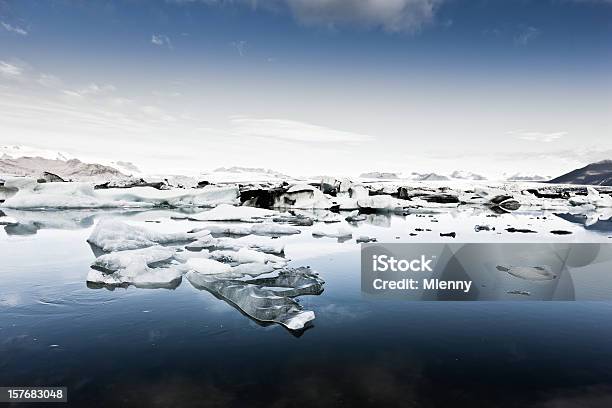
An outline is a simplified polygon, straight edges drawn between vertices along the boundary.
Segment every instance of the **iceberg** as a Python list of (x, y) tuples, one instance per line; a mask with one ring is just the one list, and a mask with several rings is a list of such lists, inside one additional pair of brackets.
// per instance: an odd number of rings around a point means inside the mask
[(352, 238), (352, 231), (346, 227), (339, 227), (336, 231), (336, 232), (316, 230), (312, 232), (312, 236), (315, 237), (328, 237), (341, 239), (345, 238), (348, 239)]
[(216, 235), (228, 235), (230, 236), (235, 235), (239, 236), (254, 235), (289, 235), (298, 234), (302, 231), (292, 226), (288, 225), (280, 225), (272, 223), (262, 223), (260, 224), (256, 224), (249, 226), (237, 226), (229, 225), (231, 226), (208, 225), (205, 228), (210, 231), (211, 234)]
[(104, 219), (99, 221), (87, 240), (91, 244), (96, 246), (107, 252), (135, 249), (149, 247), (158, 244), (166, 244), (193, 241), (209, 234), (205, 229), (194, 233), (163, 233), (157, 232), (141, 227), (128, 224), (117, 220), (109, 219)]
[[(265, 288), (268, 283), (289, 284), (289, 278), (280, 278), (277, 282), (261, 281), (259, 285), (251, 282), (232, 279), (220, 279), (214, 276), (206, 275), (195, 272), (189, 272), (186, 276), (188, 280), (195, 288), (206, 290), (230, 303), (247, 315), (257, 321), (265, 323), (278, 323), (291, 330), (303, 330), (307, 324), (315, 318), (314, 312), (303, 310), (303, 307), (289, 296), (280, 295), (272, 289)], [(312, 286), (301, 284), (302, 291), (313, 291)], [(299, 295), (299, 285), (292, 293), (288, 287), (286, 293)], [(299, 278), (295, 278), (295, 282), (302, 283)]]
[(199, 221), (230, 221), (253, 222), (261, 222), (265, 217), (269, 217), (277, 213), (275, 211), (259, 208), (243, 206), (236, 206), (225, 204), (221, 204), (210, 210), (198, 214), (189, 218), (190, 220)]
[(318, 189), (307, 184), (297, 184), (292, 186), (285, 192), (274, 197), (273, 208), (285, 209), (327, 209), (332, 206), (332, 202)]
[(231, 272), (231, 266), (227, 264), (217, 261), (213, 259), (203, 258), (191, 258), (187, 261), (186, 265), (189, 269), (201, 275), (209, 275), (226, 274)]
[(5, 179), (4, 190), (17, 191), (5, 199), (2, 207), (21, 209), (49, 208), (64, 209), (91, 208), (145, 208), (159, 206), (206, 206), (210, 207), (222, 204), (234, 204), (238, 202), (239, 192), (237, 186), (225, 187), (207, 186), (201, 189), (194, 189), (193, 192), (187, 193), (183, 189), (160, 190), (149, 187), (95, 189), (95, 182), (39, 183), (34, 178), (15, 178)]
[(111, 286), (123, 286), (131, 284), (141, 287), (170, 287), (181, 280), (184, 269), (177, 265), (162, 267), (152, 267), (155, 263), (169, 262), (175, 253), (172, 249), (157, 246), (147, 248), (117, 252), (103, 255), (97, 258), (91, 266), (92, 268), (87, 276), (87, 282)]

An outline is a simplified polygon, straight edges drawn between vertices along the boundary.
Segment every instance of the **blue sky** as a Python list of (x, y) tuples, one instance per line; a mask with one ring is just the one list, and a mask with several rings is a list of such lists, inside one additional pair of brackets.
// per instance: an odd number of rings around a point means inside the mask
[(612, 113), (612, 1), (596, 0), (471, 1), (447, 0), (298, 0), (50, 1), (0, 1), (0, 144), (17, 143), (64, 150), (83, 157), (131, 160), (145, 168), (184, 173), (230, 165), (262, 166), (299, 174), (329, 173), (352, 174), (364, 171), (437, 171), (468, 170), (492, 175), (517, 171), (554, 175), (588, 162), (612, 157), (610, 117)]

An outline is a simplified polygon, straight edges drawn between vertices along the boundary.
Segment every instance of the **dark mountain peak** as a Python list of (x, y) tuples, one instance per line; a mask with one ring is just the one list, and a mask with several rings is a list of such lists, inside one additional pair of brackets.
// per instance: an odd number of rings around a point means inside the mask
[(550, 181), (550, 183), (563, 184), (599, 185), (612, 186), (612, 160), (603, 160), (598, 162), (592, 163), (584, 167), (569, 172)]

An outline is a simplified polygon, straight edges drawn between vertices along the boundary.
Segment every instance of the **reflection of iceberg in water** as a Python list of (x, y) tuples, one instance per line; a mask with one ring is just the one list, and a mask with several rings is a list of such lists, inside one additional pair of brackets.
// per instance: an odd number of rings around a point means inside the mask
[(236, 279), (226, 279), (218, 275), (205, 275), (194, 272), (188, 272), (187, 278), (195, 288), (206, 290), (236, 307), (243, 313), (259, 322), (270, 323), (278, 323), (292, 330), (301, 330), (315, 317), (313, 311), (305, 311), (299, 303), (291, 298), (302, 295), (319, 295), (323, 290), (323, 280), (319, 278), (317, 274), (309, 268), (302, 267), (295, 269), (288, 269), (282, 270), (273, 276), (266, 278), (240, 280)]
[(612, 213), (611, 215), (608, 208), (606, 213), (601, 213), (597, 212), (588, 215), (586, 214), (554, 214), (558, 217), (570, 222), (581, 225), (587, 230), (609, 233), (612, 232)]
[(85, 229), (93, 226), (97, 216), (102, 215), (110, 216), (115, 215), (129, 216), (141, 213), (144, 211), (116, 211), (92, 210), (46, 210), (42, 211), (24, 210), (17, 210), (5, 208), (2, 210), (8, 215), (16, 220), (17, 224), (5, 226), (5, 232), (9, 235), (31, 235), (35, 234), (42, 229), (51, 229), (72, 230)]

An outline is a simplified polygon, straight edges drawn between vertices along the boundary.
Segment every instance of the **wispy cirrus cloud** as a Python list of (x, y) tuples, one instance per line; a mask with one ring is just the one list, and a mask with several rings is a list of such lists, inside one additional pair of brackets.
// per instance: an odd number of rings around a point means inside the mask
[(19, 35), (26, 36), (28, 35), (28, 31), (18, 26), (15, 26), (10, 24), (3, 21), (0, 21), (0, 26), (2, 26), (5, 30)]
[(170, 39), (167, 35), (161, 34), (152, 34), (151, 39), (151, 43), (157, 46), (166, 47), (170, 49), (174, 48)]
[(72, 90), (65, 90), (62, 92), (66, 95), (74, 97), (83, 97), (91, 95), (96, 95), (107, 94), (115, 91), (116, 89), (114, 85), (108, 84), (103, 85), (99, 85), (95, 83), (92, 83), (80, 88)]
[(239, 40), (241, 41), (233, 41), (231, 44), (231, 46), (235, 48), (238, 53), (241, 57), (245, 55), (246, 50), (247, 42), (243, 40)]
[(0, 75), (8, 79), (17, 79), (21, 77), (23, 73), (23, 68), (17, 65), (4, 61), (0, 60)]
[(531, 131), (519, 130), (517, 131), (513, 131), (507, 132), (507, 136), (508, 135), (515, 137), (522, 140), (538, 142), (549, 143), (560, 139), (569, 133), (565, 131), (549, 132), (543, 132)]
[(290, 141), (303, 142), (330, 143), (355, 143), (366, 142), (376, 140), (373, 136), (341, 130), (331, 128), (298, 121), (284, 119), (268, 118), (263, 119), (238, 116), (230, 118), (231, 130), (231, 134), (235, 136), (248, 137), (259, 137), (279, 139)]
[(538, 28), (531, 26), (520, 26), (518, 34), (514, 38), (515, 44), (525, 46), (532, 41), (539, 37), (541, 32)]

